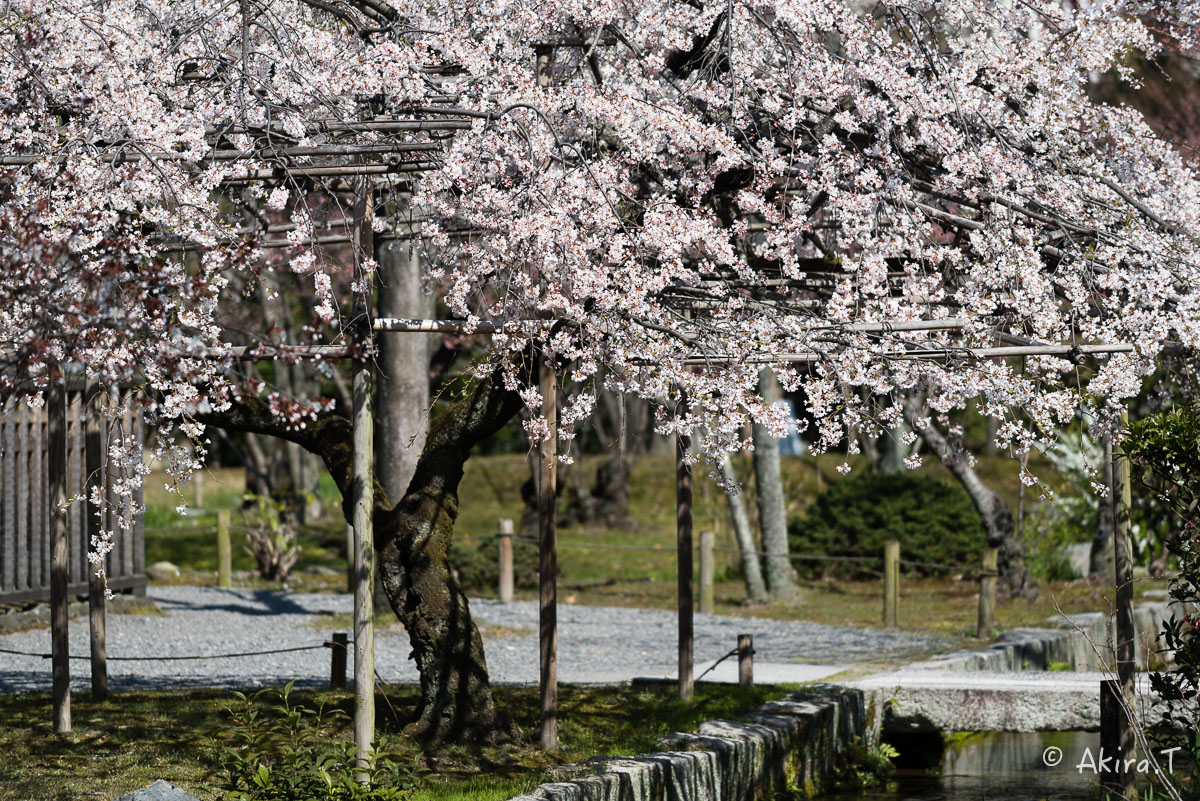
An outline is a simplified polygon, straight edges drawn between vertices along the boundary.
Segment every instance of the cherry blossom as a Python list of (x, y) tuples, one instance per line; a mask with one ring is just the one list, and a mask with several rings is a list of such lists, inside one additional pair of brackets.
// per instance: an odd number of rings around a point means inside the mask
[[(456, 318), (500, 325), (477, 375), (503, 364), (514, 390), (529, 345), (583, 389), (565, 404), (557, 435), (569, 439), (602, 387), (655, 400), (660, 431), (692, 435), (692, 460), (746, 446), (741, 433), (751, 419), (781, 435), (792, 421), (757, 395), (757, 373), (769, 366), (787, 390), (803, 392), (818, 451), (897, 423), (897, 395), (921, 391), (935, 416), (976, 402), (998, 421), (998, 445), (1025, 453), (1085, 408), (1108, 428), (1165, 349), (1200, 345), (1200, 185), (1193, 169), (1130, 108), (1092, 102), (1088, 77), (1112, 70), (1129, 82), (1128, 54), (1195, 45), (1195, 3), (887, 0), (868, 5), (829, 0), (590, 0), (440, 0), (394, 8), (379, 0), (247, 0), (215, 6), (199, 0), (51, 1), (5, 5), (0, 98), (0, 253), (0, 324), (8, 366), (0, 388), (34, 397), (64, 371), (82, 372), (109, 386), (135, 387), (158, 429), (157, 452), (178, 479), (198, 469), (197, 450), (176, 443), (174, 427), (201, 406), (220, 411), (249, 389), (231, 380), (231, 333), (223, 328), (231, 275), (270, 269), (313, 292), (312, 344), (345, 344), (353, 308), (334, 286), (366, 293), (376, 264), (354, 246), (355, 186), (370, 185), (376, 236), (402, 236), (419, 217), (424, 261)], [(325, 407), (274, 398), (271, 408), (297, 426)], [(554, 435), (536, 414), (525, 424), (534, 438)], [(527, 387), (524, 400), (536, 413), (542, 398)]]

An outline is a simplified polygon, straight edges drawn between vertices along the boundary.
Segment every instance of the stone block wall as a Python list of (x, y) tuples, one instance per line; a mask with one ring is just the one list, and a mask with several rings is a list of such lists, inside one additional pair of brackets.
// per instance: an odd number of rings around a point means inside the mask
[(873, 745), (877, 740), (881, 715), (871, 707), (862, 691), (799, 693), (754, 709), (743, 721), (714, 720), (703, 723), (695, 733), (673, 733), (661, 740), (662, 752), (637, 757), (599, 758), (593, 761), (599, 768), (596, 774), (571, 781), (548, 783), (511, 801), (759, 801), (791, 788), (812, 795), (819, 789), (822, 780), (834, 771), (838, 756), (857, 740)]

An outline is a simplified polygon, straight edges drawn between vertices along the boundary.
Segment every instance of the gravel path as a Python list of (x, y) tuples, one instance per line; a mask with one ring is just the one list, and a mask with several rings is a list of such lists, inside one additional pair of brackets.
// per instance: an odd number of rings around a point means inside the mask
[[(117, 661), (115, 657), (217, 654), (318, 645), (330, 634), (311, 625), (321, 616), (351, 612), (351, 596), (185, 586), (156, 586), (148, 592), (166, 615), (109, 615), (107, 633), (110, 687), (116, 690), (225, 686), (232, 687), (275, 686), (294, 679), (301, 685), (325, 685), (329, 676), (329, 652), (326, 648), (238, 658), (133, 662)], [(559, 609), (559, 679), (565, 682), (615, 682), (638, 676), (668, 675), (675, 667), (676, 619), (672, 611), (563, 605)], [(733, 649), (738, 633), (754, 634), (757, 661), (780, 663), (798, 662), (845, 666), (857, 663), (914, 658), (937, 649), (942, 644), (936, 639), (908, 634), (807, 623), (696, 614), (696, 665), (703, 665)], [(537, 608), (534, 602), (503, 603), (474, 598), (471, 609), (477, 620), (499, 629), (484, 642), (492, 682), (535, 683), (538, 675)], [(0, 652), (0, 693), (50, 689), (49, 660)], [(387, 682), (415, 682), (418, 676), (410, 660), (407, 637), (399, 628), (376, 635), (376, 663), (379, 674)], [(51, 649), (49, 629), (0, 636), (0, 648), (46, 653)], [(87, 624), (85, 618), (70, 621), (71, 654), (88, 654)], [(71, 662), (76, 688), (87, 687), (87, 659)]]

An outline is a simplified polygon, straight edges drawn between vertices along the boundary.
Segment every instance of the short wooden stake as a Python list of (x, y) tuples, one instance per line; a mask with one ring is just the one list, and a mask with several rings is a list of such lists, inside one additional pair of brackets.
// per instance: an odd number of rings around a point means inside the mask
[(217, 511), (217, 542), (218, 564), (218, 586), (227, 588), (232, 586), (232, 577), (231, 562), (232, 558), (230, 532), (230, 512), (226, 508)]
[(346, 688), (347, 658), (349, 643), (347, 632), (336, 632), (332, 634), (331, 655), (331, 667), (330, 684), (331, 688)]
[(704, 614), (712, 614), (714, 610), (714, 535), (712, 531), (699, 531), (699, 546), (700, 600), (699, 611)]
[(900, 542), (893, 540), (885, 542), (884, 553), (883, 624), (889, 628), (896, 628), (898, 623), (899, 572)]
[(202, 510), (204, 502), (204, 471), (202, 467), (194, 473), (192, 477), (193, 491), (194, 495), (193, 506), (194, 510)]
[(994, 615), (996, 599), (998, 548), (989, 546), (983, 551), (978, 610), (978, 624), (977, 633), (979, 638), (991, 638), (994, 627)]
[(52, 693), (53, 697), (54, 729), (55, 733), (69, 733), (71, 729), (69, 648), (68, 637), (68, 605), (69, 557), (67, 491), (67, 403), (64, 377), (50, 386), (46, 406), (48, 417), (48, 474), (50, 486), (51, 602)]
[(1102, 679), (1100, 697), (1101, 754), (1097, 756), (1096, 765), (1101, 764), (1101, 757), (1107, 761), (1107, 769), (1102, 768), (1100, 783), (1101, 787), (1100, 801), (1133, 801), (1135, 771), (1115, 771), (1112, 767), (1123, 767), (1125, 759), (1135, 759), (1136, 750), (1127, 712), (1122, 702), (1123, 694), (1122, 680), (1118, 679)]
[(753, 639), (751, 634), (738, 634), (738, 653), (739, 685), (743, 687), (752, 687), (754, 682), (753, 673)]
[(690, 445), (690, 439), (687, 435), (676, 433), (676, 476), (678, 597), (677, 601), (678, 631), (678, 692), (681, 700), (689, 700), (693, 697), (694, 671), (694, 624), (692, 508), (692, 492), (691, 469), (685, 458)]
[(513, 598), (513, 520), (501, 518), (498, 522), (497, 536), (498, 540), (498, 591), (499, 599), (503, 602), (511, 602)]

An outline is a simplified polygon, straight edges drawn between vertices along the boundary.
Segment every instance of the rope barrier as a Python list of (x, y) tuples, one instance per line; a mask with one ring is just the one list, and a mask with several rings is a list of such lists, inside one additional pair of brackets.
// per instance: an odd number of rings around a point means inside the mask
[[(185, 526), (157, 527), (147, 527), (142, 530), (146, 533), (190, 533), (198, 531), (216, 531), (216, 524), (208, 523), (199, 523)], [(250, 531), (267, 530), (267, 527), (258, 527), (230, 524), (229, 531)], [(325, 529), (310, 527), (301, 527), (297, 526), (292, 529), (298, 533), (328, 533)]]
[[(677, 552), (676, 547), (664, 546), (646, 546), (572, 542), (559, 540), (558, 548), (574, 548), (596, 550), (622, 550), (673, 553)], [(882, 561), (882, 557), (870, 556), (854, 556), (790, 553), (787, 557), (792, 560), (811, 561), (878, 563)], [(978, 568), (963, 566), (907, 560), (899, 560), (902, 565), (950, 570), (971, 571), (978, 572)], [(456, 537), (458, 542), (496, 541), (497, 535), (477, 536)], [(738, 554), (742, 553), (741, 549), (726, 547), (713, 547), (713, 552)], [(507, 534), (515, 541), (537, 544), (536, 538)], [(754, 555), (761, 557), (774, 555), (763, 551), (754, 551)], [(692, 550), (699, 550), (699, 545), (694, 545)]]
[(979, 568), (968, 566), (924, 562), (902, 559), (898, 562), (902, 565), (952, 571), (974, 572), (978, 573), (981, 572)]
[[(706, 670), (693, 680), (697, 682), (713, 670), (720, 664), (731, 657), (739, 654), (740, 652), (739, 648), (734, 648), (715, 662)], [(752, 656), (757, 652), (753, 649), (750, 649), (750, 655)]]
[[(234, 658), (285, 653), (336, 647), (332, 641), (325, 641), (320, 644), (279, 649), (210, 655), (206, 654), (177, 656), (153, 657), (136, 657), (106, 656), (107, 661), (179, 661)], [(0, 653), (39, 657), (43, 659), (52, 659), (52, 654), (0, 648)], [(68, 659), (81, 660), (89, 660), (91, 655), (69, 655)]]

